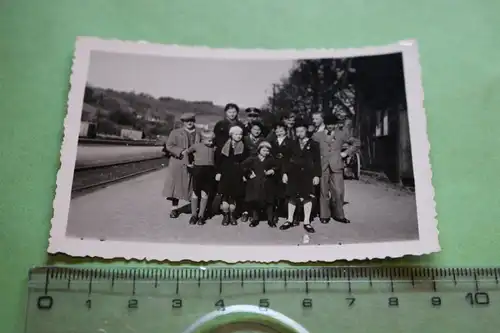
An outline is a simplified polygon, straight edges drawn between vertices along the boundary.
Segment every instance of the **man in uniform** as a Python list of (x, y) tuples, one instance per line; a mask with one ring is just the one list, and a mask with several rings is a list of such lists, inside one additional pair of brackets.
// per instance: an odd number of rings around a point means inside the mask
[[(245, 126), (244, 130), (244, 134), (247, 135), (250, 133), (252, 123), (257, 121), (263, 124), (263, 123), (261, 115), (262, 111), (259, 109), (254, 107), (250, 107), (245, 110), (246, 115), (248, 119), (248, 121)], [(269, 129), (267, 127), (263, 126), (263, 131), (261, 136), (265, 138), (269, 133)]]

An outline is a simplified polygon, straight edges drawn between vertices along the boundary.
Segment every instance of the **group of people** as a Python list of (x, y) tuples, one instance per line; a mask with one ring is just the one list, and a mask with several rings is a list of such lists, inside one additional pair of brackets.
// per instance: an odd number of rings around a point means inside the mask
[(279, 228), (285, 230), (298, 226), (301, 220), (304, 229), (310, 233), (316, 232), (310, 221), (318, 214), (322, 223), (328, 223), (333, 219), (342, 223), (350, 223), (344, 213), (344, 157), (355, 152), (359, 147), (359, 141), (339, 126), (339, 119), (332, 114), (312, 113), (311, 122), (299, 118), (292, 112), (285, 113), (271, 126), (264, 126), (260, 118), (260, 110), (256, 108), (245, 109), (249, 121), (245, 124), (239, 120), (240, 108), (231, 102), (225, 106), (225, 118), (215, 124), (213, 131), (197, 129), (195, 114), (188, 113), (181, 116), (183, 127), (173, 130), (167, 140), (165, 147), (170, 159), (163, 196), (172, 202), (171, 218), (177, 218), (180, 214), (179, 203), (181, 199), (191, 202), (190, 224), (204, 225), (209, 218), (219, 213), (223, 214), (222, 225), (237, 225), (239, 221), (248, 222), (250, 227), (256, 227), (264, 217), (270, 227), (277, 228), (280, 215), (287, 218)]

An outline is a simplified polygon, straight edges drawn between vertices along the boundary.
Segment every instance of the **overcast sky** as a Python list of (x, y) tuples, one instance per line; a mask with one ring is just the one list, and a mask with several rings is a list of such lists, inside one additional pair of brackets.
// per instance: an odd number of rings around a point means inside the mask
[(265, 103), (271, 91), (272, 84), (279, 82), (281, 77), (286, 77), (294, 62), (290, 60), (224, 60), (181, 58), (164, 57), (98, 52), (92, 51), (88, 75), (88, 83), (94, 86), (122, 91), (131, 91), (147, 93), (155, 97), (171, 97), (193, 101), (211, 101), (218, 105), (224, 105), (230, 102), (236, 103), (242, 107), (259, 107)]

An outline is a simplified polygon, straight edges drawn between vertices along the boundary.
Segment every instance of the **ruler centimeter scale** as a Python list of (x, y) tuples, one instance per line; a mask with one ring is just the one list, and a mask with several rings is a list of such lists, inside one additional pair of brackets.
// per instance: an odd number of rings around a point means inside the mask
[(190, 333), (271, 332), (294, 333), (333, 332), (448, 332), (462, 333), (474, 331), (500, 332), (500, 289), (499, 284), (500, 268), (439, 268), (417, 267), (367, 267), (306, 267), (296, 268), (260, 267), (169, 268), (161, 269), (140, 268), (106, 269), (51, 267), (36, 268), (30, 271), (26, 312), (26, 333), (147, 332)]

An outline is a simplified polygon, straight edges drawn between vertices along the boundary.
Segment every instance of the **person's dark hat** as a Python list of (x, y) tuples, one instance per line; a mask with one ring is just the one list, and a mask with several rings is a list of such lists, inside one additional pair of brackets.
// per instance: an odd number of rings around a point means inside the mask
[(261, 110), (257, 108), (253, 107), (249, 107), (251, 108), (247, 108), (245, 111), (248, 116), (259, 116), (261, 114)]
[(263, 123), (257, 120), (253, 121), (252, 121), (248, 123), (248, 129), (250, 129), (254, 126), (258, 126), (261, 130), (262, 131), (264, 131), (265, 127)]
[(236, 104), (232, 103), (228, 103), (228, 105), (227, 103), (224, 109), (224, 112), (228, 111), (230, 109), (235, 109), (239, 114), (240, 109), (239, 108)]
[(305, 119), (301, 118), (295, 121), (294, 128), (303, 127), (308, 128), (310, 123)]
[(327, 125), (332, 125), (340, 123), (338, 117), (333, 114), (328, 114), (324, 115), (324, 124)]
[(180, 118), (180, 120), (184, 122), (187, 121), (195, 121), (196, 117), (194, 113), (189, 112), (185, 112), (187, 113), (182, 114)]

